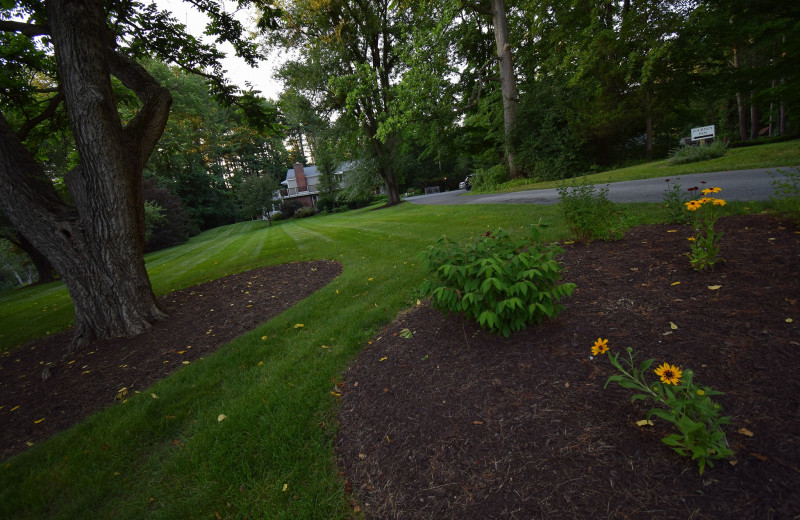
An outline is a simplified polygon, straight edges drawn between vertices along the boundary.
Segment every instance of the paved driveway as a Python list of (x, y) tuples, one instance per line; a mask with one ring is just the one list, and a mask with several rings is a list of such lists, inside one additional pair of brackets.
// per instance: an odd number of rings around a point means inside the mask
[[(768, 200), (774, 192), (773, 181), (786, 178), (782, 172), (799, 167), (774, 168), (730, 171), (685, 175), (670, 178), (671, 182), (675, 182), (686, 188), (697, 186), (703, 187), (718, 186), (722, 188), (719, 197), (728, 200)], [(538, 204), (555, 204), (559, 202), (557, 189), (540, 189), (498, 194), (486, 194), (474, 195), (462, 190), (404, 198), (411, 203), (433, 205), (519, 203)], [(609, 183), (608, 199), (614, 202), (659, 202), (663, 200), (667, 176), (650, 179)]]

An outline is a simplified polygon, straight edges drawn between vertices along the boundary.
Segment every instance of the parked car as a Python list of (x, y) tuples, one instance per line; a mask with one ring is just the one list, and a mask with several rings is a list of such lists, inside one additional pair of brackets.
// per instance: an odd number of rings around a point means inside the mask
[(468, 191), (471, 189), (471, 185), (470, 181), (471, 175), (468, 175), (464, 180), (459, 183), (459, 189), (464, 189)]

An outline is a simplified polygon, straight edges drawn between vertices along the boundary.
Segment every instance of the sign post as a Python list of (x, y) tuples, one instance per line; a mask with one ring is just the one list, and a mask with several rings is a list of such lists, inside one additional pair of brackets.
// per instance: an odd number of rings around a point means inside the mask
[(694, 141), (703, 140), (711, 138), (715, 138), (715, 125), (710, 125), (708, 126), (699, 127), (691, 129), (691, 140)]

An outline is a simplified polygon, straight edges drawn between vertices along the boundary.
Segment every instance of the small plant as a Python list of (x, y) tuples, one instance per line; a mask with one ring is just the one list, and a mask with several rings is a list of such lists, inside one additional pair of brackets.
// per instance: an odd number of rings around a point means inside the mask
[(687, 224), (690, 218), (685, 209), (685, 203), (690, 199), (689, 192), (683, 189), (681, 185), (676, 182), (671, 184), (671, 179), (665, 179), (667, 186), (664, 193), (663, 200), (668, 212), (667, 218), (669, 223), (680, 224)]
[(297, 219), (302, 218), (306, 218), (315, 215), (315, 209), (312, 207), (304, 207), (306, 206), (300, 208), (295, 211), (292, 218)]
[(509, 180), (509, 175), (508, 171), (504, 165), (497, 165), (490, 168), (476, 170), (471, 177), (470, 181), (472, 190), (476, 192), (489, 192), (497, 189), (505, 182)]
[(724, 394), (705, 386), (698, 386), (693, 380), (693, 372), (665, 362), (652, 371), (661, 379), (648, 384), (646, 376), (655, 360), (649, 359), (638, 364), (634, 363), (635, 354), (632, 348), (626, 348), (627, 359), (619, 360), (619, 353), (611, 354), (607, 341), (599, 338), (591, 348), (593, 356), (606, 353), (609, 360), (619, 373), (609, 377), (604, 388), (613, 381), (623, 388), (639, 391), (630, 400), (652, 400), (656, 407), (648, 411), (648, 418), (656, 416), (672, 424), (679, 431), (662, 439), (663, 443), (669, 446), (679, 454), (697, 461), (701, 476), (706, 466), (713, 467), (713, 460), (728, 458), (734, 453), (729, 447), (722, 426), (730, 423), (730, 417), (721, 415), (723, 408), (710, 397)]
[(524, 328), (534, 321), (538, 323), (545, 317), (555, 318), (564, 308), (556, 302), (570, 295), (576, 286), (571, 283), (558, 284), (562, 267), (553, 257), (563, 251), (554, 245), (544, 246), (539, 243), (539, 225), (533, 227), (530, 239), (515, 239), (500, 229), (485, 234), (467, 245), (453, 244), (444, 236), (420, 255), (421, 260), (434, 279), (423, 282), (419, 289), (424, 297), (431, 296), (432, 306), (445, 312), (464, 312), (466, 316), (477, 321), (485, 329), (508, 337), (510, 333)]
[(669, 163), (673, 165), (704, 161), (710, 159), (724, 156), (727, 152), (727, 144), (720, 140), (716, 140), (711, 145), (684, 146), (674, 149), (670, 152)]
[(689, 200), (685, 205), (686, 209), (695, 215), (695, 234), (689, 238), (690, 244), (690, 251), (686, 253), (692, 266), (696, 270), (713, 269), (716, 263), (725, 260), (719, 257), (719, 247), (718, 243), (723, 234), (713, 229), (718, 216), (718, 208), (725, 205), (725, 200), (707, 196), (713, 193), (718, 193), (722, 189), (718, 187), (702, 189), (703, 198)]
[(800, 169), (791, 169), (786, 171), (779, 170), (786, 178), (782, 180), (774, 179), (772, 184), (776, 192), (771, 198), (774, 207), (777, 212), (792, 219), (796, 226), (800, 227)]
[(560, 204), (572, 237), (576, 240), (589, 242), (595, 239), (608, 241), (621, 239), (623, 235), (623, 227), (619, 212), (615, 210), (614, 204), (608, 199), (608, 186), (597, 189), (594, 185), (587, 184), (585, 180), (580, 185), (564, 186), (557, 188), (559, 194)]

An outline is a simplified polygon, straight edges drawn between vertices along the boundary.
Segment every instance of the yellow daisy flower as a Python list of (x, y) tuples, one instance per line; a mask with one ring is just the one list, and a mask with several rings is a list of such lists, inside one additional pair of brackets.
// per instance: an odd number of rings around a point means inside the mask
[(726, 204), (725, 200), (721, 199), (714, 199), (713, 202), (713, 204), (719, 206), (723, 206)]
[(712, 187), (711, 189), (710, 187), (710, 192), (713, 193), (717, 193), (723, 190), (722, 189), (721, 187)]
[(701, 207), (701, 203), (699, 201), (695, 200), (691, 200), (685, 203), (687, 211), (695, 211)]
[(604, 339), (598, 338), (594, 344), (591, 348), (592, 355), (605, 354), (608, 350), (608, 339)]
[(653, 371), (661, 378), (661, 383), (668, 384), (678, 385), (682, 376), (682, 371), (679, 367), (665, 363)]

